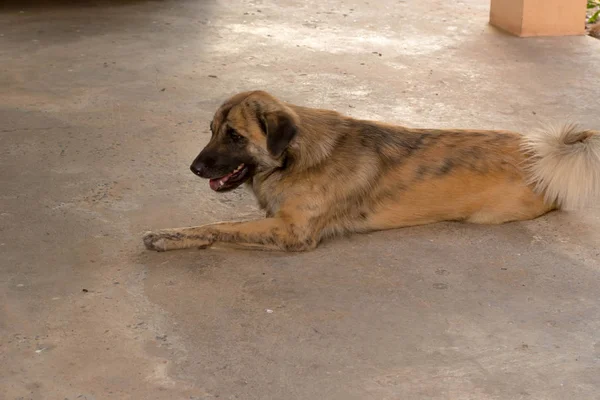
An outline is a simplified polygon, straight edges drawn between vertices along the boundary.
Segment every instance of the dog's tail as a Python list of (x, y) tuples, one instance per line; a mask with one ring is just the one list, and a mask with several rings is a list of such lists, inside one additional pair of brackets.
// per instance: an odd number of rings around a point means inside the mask
[(546, 202), (558, 208), (569, 210), (585, 207), (600, 199), (600, 131), (584, 130), (580, 129), (575, 125), (551, 127), (526, 136), (523, 140), (523, 149), (528, 156), (526, 163), (528, 182), (538, 193), (543, 194)]

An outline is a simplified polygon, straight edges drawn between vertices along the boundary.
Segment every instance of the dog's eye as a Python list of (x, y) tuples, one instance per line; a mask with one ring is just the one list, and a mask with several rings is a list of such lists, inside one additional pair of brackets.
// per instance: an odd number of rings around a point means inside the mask
[(230, 137), (235, 141), (239, 141), (243, 139), (244, 137), (238, 133), (235, 129), (231, 128), (229, 128), (227, 132)]

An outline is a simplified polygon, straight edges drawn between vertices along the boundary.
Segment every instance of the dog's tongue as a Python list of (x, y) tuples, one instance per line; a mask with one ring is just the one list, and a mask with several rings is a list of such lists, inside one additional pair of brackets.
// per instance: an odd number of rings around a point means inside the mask
[(211, 189), (215, 191), (216, 191), (220, 188), (226, 183), (229, 178), (235, 174), (235, 171), (234, 171), (220, 178), (212, 179), (209, 180), (209, 184)]
[(240, 164), (235, 170), (224, 176), (219, 178), (211, 179), (209, 181), (210, 188), (215, 191), (219, 190), (220, 188), (224, 186), (227, 181), (234, 176), (236, 176), (242, 172), (240, 171), (243, 171), (244, 164)]
[(220, 182), (220, 178), (218, 179), (210, 179), (209, 181), (209, 185), (212, 190), (217, 191), (221, 186)]

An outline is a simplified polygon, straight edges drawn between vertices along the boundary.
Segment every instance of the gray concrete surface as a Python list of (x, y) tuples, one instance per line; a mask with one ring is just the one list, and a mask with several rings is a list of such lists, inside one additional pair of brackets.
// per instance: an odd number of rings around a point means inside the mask
[(258, 216), (252, 197), (242, 190), (218, 196), (187, 167), (208, 138), (208, 121), (219, 103), (234, 92), (261, 87), (298, 104), (331, 108), (353, 115), (422, 127), (500, 128), (527, 131), (548, 120), (572, 119), (600, 130), (597, 89), (600, 85), (600, 41), (588, 37), (516, 39), (487, 26), (488, 0), (438, 1), (198, 1), (164, 1), (92, 2), (75, 6), (50, 1), (34, 6), (6, 5), (0, 11), (0, 398), (5, 399), (319, 399), (352, 400), (441, 399), (600, 399), (600, 209), (551, 214), (534, 221), (489, 227), (450, 223), (356, 236), (327, 243), (313, 253), (292, 255), (220, 250), (146, 253), (139, 238), (144, 230)]

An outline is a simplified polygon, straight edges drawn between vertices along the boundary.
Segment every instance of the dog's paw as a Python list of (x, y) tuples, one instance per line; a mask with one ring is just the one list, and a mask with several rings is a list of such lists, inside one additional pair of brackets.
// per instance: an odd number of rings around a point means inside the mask
[(146, 249), (161, 252), (167, 251), (167, 241), (165, 237), (159, 233), (150, 232), (146, 232), (143, 237), (143, 242), (146, 248)]

